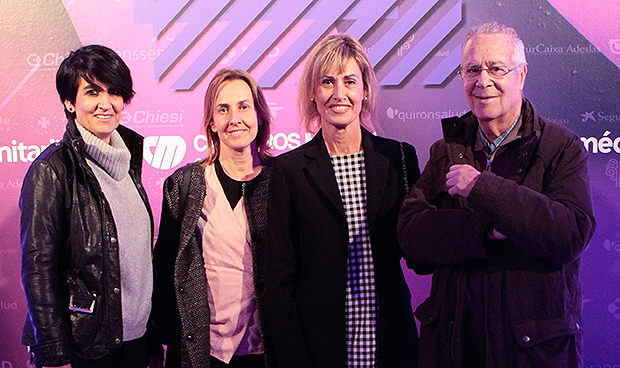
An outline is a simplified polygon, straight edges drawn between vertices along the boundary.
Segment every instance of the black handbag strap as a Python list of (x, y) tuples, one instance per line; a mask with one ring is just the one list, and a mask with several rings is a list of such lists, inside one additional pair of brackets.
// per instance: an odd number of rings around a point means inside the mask
[(192, 169), (190, 167), (190, 169), (184, 172), (183, 175), (183, 184), (182, 189), (180, 193), (180, 203), (182, 206), (182, 212), (180, 213), (185, 213), (187, 209), (187, 204), (189, 193), (189, 189)]
[(407, 172), (406, 163), (405, 159), (404, 146), (403, 142), (400, 142), (400, 146), (401, 156), (403, 170), (404, 184), (407, 195), (409, 192), (409, 186)]

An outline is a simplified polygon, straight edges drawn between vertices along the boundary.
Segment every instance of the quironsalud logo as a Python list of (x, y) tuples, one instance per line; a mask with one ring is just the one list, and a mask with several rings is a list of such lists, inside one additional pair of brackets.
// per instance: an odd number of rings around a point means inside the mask
[(392, 107), (388, 107), (386, 111), (386, 116), (392, 120), (400, 120), (404, 122), (410, 120), (439, 120), (454, 116), (460, 116), (466, 113), (466, 110), (462, 111), (454, 111), (450, 109), (441, 111), (424, 111), (426, 110), (418, 111), (413, 110), (407, 111), (400, 111)]

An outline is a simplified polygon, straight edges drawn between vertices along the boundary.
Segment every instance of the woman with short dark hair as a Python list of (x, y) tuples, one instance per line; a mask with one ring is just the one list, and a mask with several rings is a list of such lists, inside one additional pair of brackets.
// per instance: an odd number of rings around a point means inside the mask
[(22, 340), (29, 348), (36, 367), (146, 367), (148, 363), (146, 333), (151, 308), (152, 282), (151, 254), (153, 234), (152, 216), (146, 193), (141, 183), (142, 136), (120, 125), (122, 110), (134, 95), (130, 71), (121, 58), (112, 50), (104, 46), (90, 45), (72, 52), (61, 64), (56, 76), (56, 86), (68, 120), (63, 139), (47, 148), (31, 165), (25, 177), (20, 199), (21, 219), (22, 277), (28, 305), (28, 314)]

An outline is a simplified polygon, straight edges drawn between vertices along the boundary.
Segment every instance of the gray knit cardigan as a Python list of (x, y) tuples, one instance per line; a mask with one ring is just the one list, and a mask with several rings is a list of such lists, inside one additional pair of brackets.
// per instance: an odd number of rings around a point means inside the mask
[[(210, 364), (210, 314), (207, 293), (208, 288), (201, 248), (196, 227), (201, 211), (206, 193), (205, 170), (201, 162), (189, 164), (177, 170), (165, 181), (163, 190), (164, 194), (159, 234), (154, 251), (154, 278), (153, 311), (155, 330), (160, 342), (167, 345), (167, 367), (200, 368), (208, 368)], [(268, 185), (271, 172), (271, 160), (265, 163), (261, 172), (258, 176), (243, 185), (243, 194), (250, 233), (254, 275), (254, 286), (258, 309), (259, 320), (266, 352), (267, 367), (274, 367), (270, 351), (270, 340), (268, 334), (264, 298), (263, 257), (266, 237)]]

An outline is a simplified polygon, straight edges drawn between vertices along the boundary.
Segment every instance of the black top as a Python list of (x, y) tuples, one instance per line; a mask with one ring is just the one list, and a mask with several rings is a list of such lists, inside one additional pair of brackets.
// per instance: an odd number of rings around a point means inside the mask
[(222, 186), (224, 192), (230, 204), (232, 209), (234, 209), (241, 198), (243, 194), (243, 189), (242, 187), (245, 182), (243, 181), (238, 181), (229, 177), (224, 171), (219, 160), (215, 160), (215, 168), (218, 179)]

